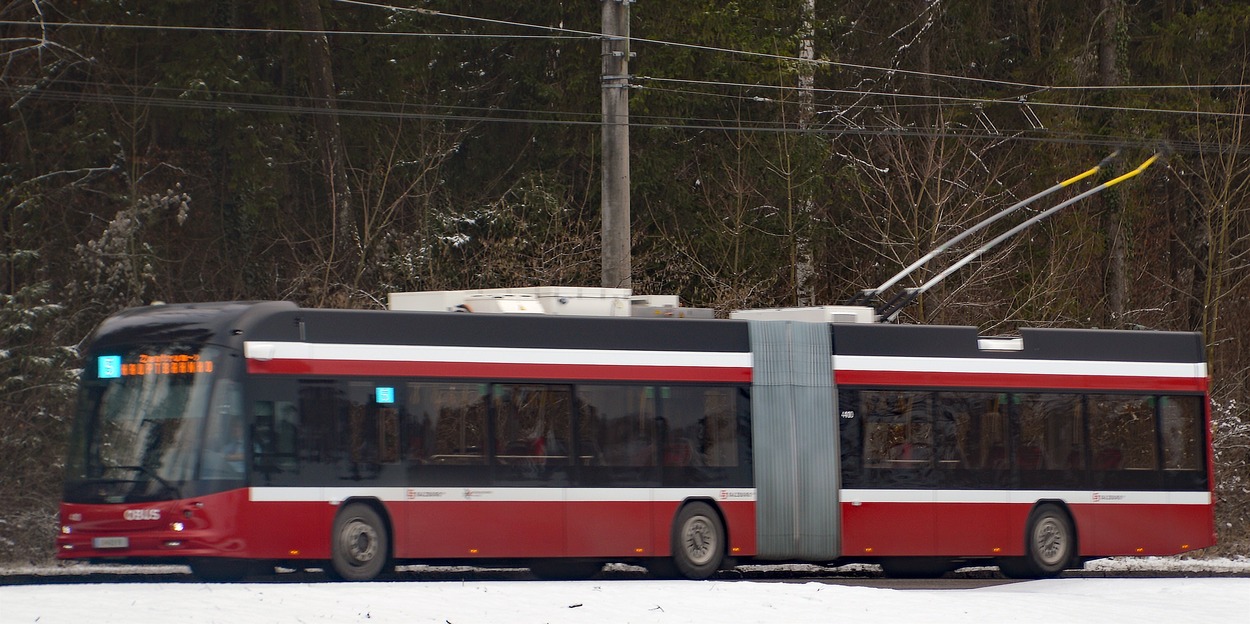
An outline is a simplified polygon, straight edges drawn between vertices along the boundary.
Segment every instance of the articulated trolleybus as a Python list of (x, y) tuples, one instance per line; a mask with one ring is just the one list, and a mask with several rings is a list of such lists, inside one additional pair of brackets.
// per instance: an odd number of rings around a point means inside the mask
[(648, 317), (700, 316), (687, 308), (632, 304), (627, 290), (551, 288), (501, 294), (494, 292), (393, 295), (391, 311), (305, 309), (286, 302), (162, 305), (126, 310), (102, 323), (89, 345), (69, 458), (57, 547), (60, 559), (185, 563), (206, 579), (234, 578), (272, 566), (322, 569), (337, 579), (366, 580), (408, 562), (527, 566), (542, 578), (589, 578), (607, 562), (639, 563), (658, 575), (701, 579), (740, 561), (873, 562), (892, 575), (933, 576), (969, 562), (996, 564), (1011, 577), (1047, 577), (1099, 556), (1176, 554), (1215, 543), (1206, 367), (1199, 335), (1167, 332), (1025, 329), (1011, 339), (980, 338), (975, 328), (879, 324), (870, 308), (830, 307), (736, 313), (732, 319)]

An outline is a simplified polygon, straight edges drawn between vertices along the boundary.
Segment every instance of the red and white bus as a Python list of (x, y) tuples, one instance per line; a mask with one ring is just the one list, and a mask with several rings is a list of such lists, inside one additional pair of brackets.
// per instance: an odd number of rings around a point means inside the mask
[(528, 566), (543, 578), (587, 578), (608, 562), (634, 562), (664, 576), (707, 578), (724, 566), (746, 561), (873, 562), (895, 575), (934, 575), (971, 561), (996, 564), (1012, 576), (1045, 577), (1105, 555), (1173, 555), (1215, 543), (1206, 369), (1200, 336), (1186, 333), (1024, 329), (1015, 339), (981, 339), (974, 328), (801, 321), (625, 318), (306, 309), (284, 302), (161, 305), (123, 311), (98, 327), (87, 351), (61, 509), (57, 557), (95, 561), (184, 562), (204, 578), (235, 578), (262, 567), (323, 568), (334, 577), (367, 581), (397, 564), (413, 562)]

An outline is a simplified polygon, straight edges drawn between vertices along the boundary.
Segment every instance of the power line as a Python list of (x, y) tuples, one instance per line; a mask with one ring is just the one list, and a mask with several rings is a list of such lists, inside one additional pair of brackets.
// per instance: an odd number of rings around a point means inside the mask
[[(749, 132), (803, 134), (822, 136), (877, 136), (907, 138), (941, 138), (998, 141), (1008, 140), (1033, 143), (1112, 147), (1123, 146), (1153, 148), (1156, 142), (1133, 137), (1097, 136), (1021, 130), (1006, 134), (971, 129), (906, 127), (863, 124), (857, 126), (813, 128), (804, 129), (781, 122), (741, 122), (728, 124), (721, 120), (650, 117), (631, 126), (639, 129), (676, 131)], [(273, 104), (239, 101), (209, 101), (180, 98), (58, 91), (31, 91), (0, 85), (0, 93), (56, 101), (158, 106), (171, 108), (301, 114), (336, 114), (348, 117), (476, 123), (517, 123), (524, 124), (599, 127), (600, 121), (589, 119), (538, 118), (516, 115), (516, 113), (583, 116), (587, 114), (544, 111), (514, 111), (508, 116), (480, 114), (439, 113), (343, 108), (335, 113), (313, 105)], [(1221, 151), (1221, 148), (1190, 141), (1172, 143), (1176, 151), (1189, 153)], [(1250, 154), (1250, 147), (1233, 149), (1237, 154)]]
[[(356, 30), (311, 30), (303, 29), (160, 25), (112, 23), (41, 22), (0, 20), (0, 25), (69, 28), (237, 33), (246, 34), (321, 34), (333, 36), (374, 36), (416, 38), (514, 39), (523, 40), (599, 40), (603, 36), (597, 32), (471, 16), (413, 7), (400, 7), (356, 0), (333, 0), (340, 3), (481, 22), (490, 24), (539, 29), (561, 34), (530, 35), (489, 33), (407, 32)], [(1249, 84), (1214, 84), (1104, 85), (1044, 85), (996, 79), (980, 78), (825, 60), (812, 59), (655, 39), (632, 37), (630, 43), (643, 43), (785, 61), (880, 72), (888, 75), (899, 74), (936, 79), (964, 81), (1031, 89), (1034, 94), (1050, 91), (1115, 91), (1156, 90), (1209, 90), (1250, 88)], [(843, 90), (853, 94), (885, 94), (881, 92)], [(1030, 104), (1047, 105), (1038, 100)], [(778, 89), (799, 87), (773, 86)], [(914, 97), (944, 97), (915, 95)], [(1139, 112), (1143, 109), (1124, 109)], [(983, 97), (986, 102), (995, 100)], [(1062, 106), (1082, 106), (1069, 104)]]
[[(888, 74), (900, 74), (948, 80), (956, 80), (1032, 89), (1045, 89), (1046, 86), (1027, 83), (942, 74), (818, 59), (802, 59), (797, 57), (670, 41), (638, 37), (630, 37), (631, 44), (642, 43), (721, 53), (726, 53), (751, 57), (852, 69), (882, 72)], [(598, 37), (603, 35), (597, 32), (456, 14), (421, 8), (403, 7), (359, 0), (333, 0), (338, 3), (362, 6), (400, 12), (412, 12), (424, 15), (474, 21), (514, 27), (539, 29), (554, 32), (559, 32)]]
[[(942, 104), (1050, 106), (1079, 109), (1239, 118), (1244, 114), (1212, 112), (1049, 102), (1022, 99), (986, 98), (864, 91), (849, 89), (815, 89), (819, 93), (853, 95), (863, 101), (867, 98), (909, 99)], [(445, 13), (427, 9), (398, 7), (357, 0), (335, 0), (341, 3), (469, 20), (493, 24), (543, 29), (549, 33), (541, 36), (519, 35), (487, 35), (472, 33), (390, 33), (368, 31), (323, 31), (328, 34), (405, 36), (441, 36), (597, 39), (602, 35), (594, 32)], [(527, 122), (536, 123), (535, 115), (551, 117), (557, 123), (575, 123), (567, 117), (581, 117), (588, 123), (598, 123), (597, 116), (591, 113), (512, 110), (500, 110), (489, 107), (440, 107), (444, 110), (477, 111), (480, 115), (446, 115), (443, 119), (498, 121), (500, 112), (522, 115)], [(212, 27), (162, 26), (123, 24), (46, 23), (42, 25), (75, 27), (156, 29), (221, 32), (305, 34), (318, 31), (287, 29), (283, 30)], [(800, 87), (639, 76), (635, 80), (722, 88), (763, 89), (785, 91), (799, 91)], [(647, 39), (632, 39), (637, 41), (799, 62), (806, 60), (791, 57)], [(758, 97), (736, 96), (695, 91), (668, 91), (704, 97), (739, 98), (756, 102), (777, 101)], [(914, 73), (909, 71), (824, 61), (818, 61), (823, 64), (865, 68), (889, 72)], [(1044, 92), (1052, 87), (986, 79), (971, 79), (981, 82), (1034, 87)], [(657, 120), (658, 127), (682, 127), (686, 121), (669, 122), (669, 118), (657, 116), (643, 119)], [(840, 114), (850, 110), (846, 105), (832, 105), (822, 112)], [(383, 116), (388, 113), (376, 111), (355, 111), (356, 116)], [(361, 101), (356, 103), (368, 106), (393, 106), (397, 105)], [(0, 24), (37, 25), (42, 23), (1, 21)], [(257, 94), (234, 94), (245, 97), (288, 97)], [(853, 104), (850, 108), (869, 110), (870, 104)], [(692, 120), (700, 124), (719, 124), (719, 120)], [(935, 77), (964, 78), (939, 74), (928, 74)], [(281, 111), (284, 105), (279, 104), (268, 110)], [(288, 112), (305, 112), (295, 107), (289, 107)], [(753, 127), (761, 127), (767, 122), (757, 122)], [(439, 118), (437, 114), (425, 113), (433, 118)], [(226, 93), (214, 91), (215, 96)], [(1198, 88), (1195, 84), (1184, 88)]]
[[(798, 57), (679, 42), (637, 37), (630, 37), (631, 44), (642, 43), (784, 61), (799, 64), (813, 64), (841, 68), (880, 72), (889, 75), (900, 74), (935, 79), (962, 81), (1029, 89), (1035, 91), (1060, 90), (1076, 90), (1087, 91), (1110, 90), (1211, 89), (1250, 88), (1250, 85), (1233, 84), (1205, 85), (1121, 85), (1112, 87), (1100, 85), (1087, 85), (1057, 86), (920, 71), (820, 59), (805, 59)], [(513, 27), (527, 28), (566, 33), (590, 37), (602, 37), (601, 33), (590, 31), (465, 15), (414, 7), (403, 7), (361, 0), (332, 0), (338, 3), (362, 6), (400, 12), (412, 12), (424, 15), (480, 22)]]
[(648, 76), (636, 76), (635, 79), (641, 81), (749, 89), (762, 89), (795, 92), (805, 91), (817, 93), (863, 96), (874, 96), (883, 98), (924, 100), (945, 103), (1021, 105), (1044, 107), (1077, 108), (1088, 110), (1103, 110), (1119, 112), (1131, 112), (1221, 117), (1239, 119), (1250, 115), (1241, 113), (1101, 105), (1053, 102), (1040, 100), (1016, 98), (987, 98), (918, 94), (898, 92), (870, 92), (845, 89), (817, 88), (808, 88), (786, 85), (771, 85), (702, 80), (667, 78)]
[(335, 36), (370, 36), (432, 38), (518, 39), (541, 40), (598, 40), (600, 36), (572, 35), (526, 35), (508, 34), (403, 32), (381, 31), (337, 30), (323, 30), (197, 26), (157, 25), (110, 23), (38, 22), (0, 20), (0, 25), (13, 26), (30, 26), (68, 28), (80, 28), (114, 30), (141, 30), (187, 32), (208, 32), (254, 34), (319, 34)]

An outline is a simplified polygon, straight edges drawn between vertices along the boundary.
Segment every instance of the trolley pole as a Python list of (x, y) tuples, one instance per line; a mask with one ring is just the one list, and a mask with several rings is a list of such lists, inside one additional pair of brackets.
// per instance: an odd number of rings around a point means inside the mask
[(602, 286), (610, 288), (631, 288), (629, 125), (628, 95), (629, 83), (629, 6), (633, 0), (602, 0), (602, 120), (601, 124), (602, 162), (601, 201), (602, 223)]

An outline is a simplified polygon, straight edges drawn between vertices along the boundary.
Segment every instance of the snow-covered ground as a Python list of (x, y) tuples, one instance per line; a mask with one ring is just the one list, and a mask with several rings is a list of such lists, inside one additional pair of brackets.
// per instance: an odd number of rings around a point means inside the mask
[[(0, 622), (163, 624), (167, 623), (336, 622), (463, 624), (469, 622), (658, 622), (870, 622), (897, 621), (950, 623), (1059, 622), (1138, 623), (1143, 621), (1212, 624), (1250, 621), (1250, 578), (1072, 578), (1004, 584), (976, 589), (905, 590), (809, 583), (702, 581), (601, 580), (574, 582), (509, 581), (411, 581), (362, 583), (247, 583), (231, 584), (169, 583), (37, 584), (0, 587)], [(1170, 575), (1250, 572), (1249, 560), (1181, 560), (1149, 558), (1106, 561), (1089, 566), (1103, 571), (1146, 570)], [(6, 575), (32, 573), (7, 568)]]

